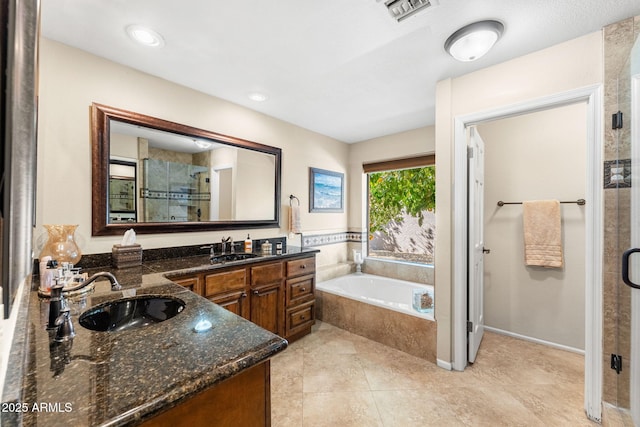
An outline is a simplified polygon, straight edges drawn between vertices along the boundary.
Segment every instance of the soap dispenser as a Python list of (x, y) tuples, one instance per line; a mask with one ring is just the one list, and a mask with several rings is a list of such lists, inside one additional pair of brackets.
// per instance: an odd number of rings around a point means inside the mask
[(247, 237), (244, 242), (244, 251), (247, 253), (251, 253), (252, 251), (252, 241), (249, 234), (248, 233)]

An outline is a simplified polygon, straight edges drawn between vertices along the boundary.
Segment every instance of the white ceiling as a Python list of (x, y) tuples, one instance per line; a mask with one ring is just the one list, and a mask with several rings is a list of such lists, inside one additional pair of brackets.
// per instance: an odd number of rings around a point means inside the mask
[[(461, 75), (599, 30), (604, 26), (640, 14), (640, 0), (431, 0), (434, 5), (399, 23), (390, 17), (382, 0), (42, 0), (42, 31), (44, 36), (214, 96), (218, 97), (345, 142), (355, 142), (434, 124), (436, 81)], [(444, 51), (443, 45), (449, 35), (466, 24), (483, 19), (495, 19), (505, 23), (504, 35), (491, 52), (476, 62), (458, 63)], [(153, 48), (137, 45), (126, 36), (125, 27), (130, 24), (146, 25), (159, 33), (165, 38), (165, 47)], [(269, 99), (259, 104), (247, 98), (247, 94), (255, 91), (266, 93)]]

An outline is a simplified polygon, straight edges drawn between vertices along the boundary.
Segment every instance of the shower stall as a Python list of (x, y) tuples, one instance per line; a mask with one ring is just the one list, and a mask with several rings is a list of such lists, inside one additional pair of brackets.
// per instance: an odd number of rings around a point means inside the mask
[(209, 172), (208, 167), (154, 159), (143, 159), (143, 166), (142, 210), (144, 222), (189, 222), (210, 221), (209, 215), (211, 199)]
[(640, 248), (640, 171), (640, 43), (637, 39), (640, 28), (640, 17), (636, 17), (605, 27), (605, 105), (604, 192), (604, 236), (603, 351), (603, 398), (606, 418), (611, 419), (610, 409), (630, 412), (635, 425), (640, 425)]

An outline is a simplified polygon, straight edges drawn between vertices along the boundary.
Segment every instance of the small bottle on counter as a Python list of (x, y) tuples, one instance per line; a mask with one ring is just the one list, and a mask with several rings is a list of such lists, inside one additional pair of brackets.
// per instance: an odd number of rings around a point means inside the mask
[(44, 292), (49, 292), (51, 287), (54, 283), (57, 276), (57, 261), (53, 260), (49, 257), (43, 257), (43, 259), (40, 263), (40, 290)]
[(261, 248), (262, 253), (265, 254), (271, 254), (272, 252), (272, 244), (267, 240), (266, 242), (262, 243)]
[(252, 251), (252, 241), (249, 234), (248, 233), (247, 237), (244, 242), (244, 251), (247, 253), (251, 253)]
[(50, 289), (51, 283), (47, 283), (47, 278), (46, 274), (47, 264), (51, 259), (50, 255), (40, 258), (39, 267), (39, 273), (40, 283), (39, 287), (41, 291), (49, 291)]

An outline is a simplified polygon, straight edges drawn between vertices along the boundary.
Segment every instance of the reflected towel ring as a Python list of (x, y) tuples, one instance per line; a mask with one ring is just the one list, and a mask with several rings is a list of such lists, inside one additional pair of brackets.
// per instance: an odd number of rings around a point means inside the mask
[(290, 206), (293, 206), (293, 200), (295, 199), (297, 202), (298, 206), (300, 206), (300, 201), (296, 196), (292, 195), (289, 196), (290, 200)]

